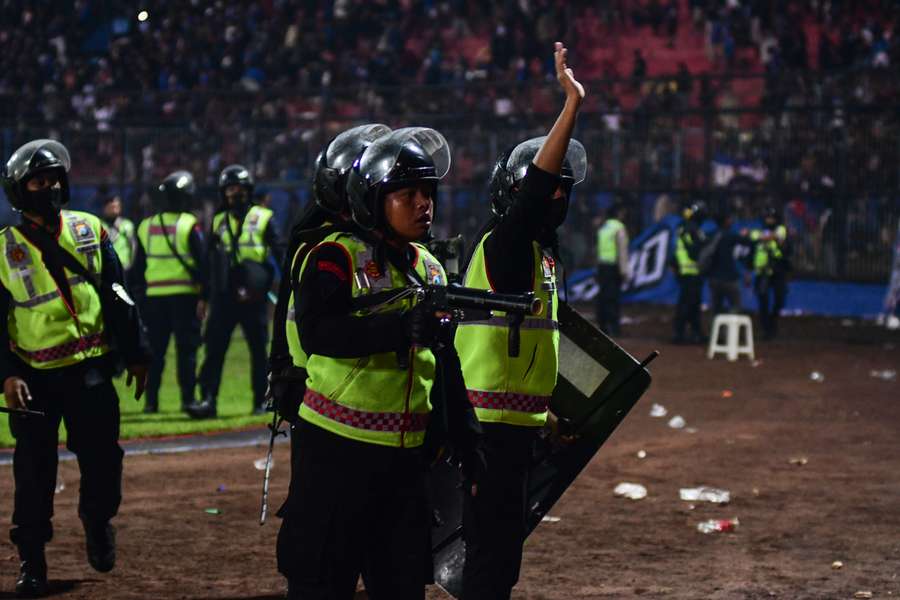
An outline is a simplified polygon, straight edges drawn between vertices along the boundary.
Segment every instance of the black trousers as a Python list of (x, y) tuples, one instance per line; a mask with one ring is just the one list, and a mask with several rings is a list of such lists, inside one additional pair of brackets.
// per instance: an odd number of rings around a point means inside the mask
[(785, 275), (775, 274), (769, 276), (757, 275), (754, 285), (759, 307), (759, 317), (764, 336), (768, 338), (773, 338), (777, 335), (778, 319), (781, 310), (785, 304), (787, 292), (787, 283)]
[(149, 372), (146, 392), (148, 405), (156, 405), (165, 364), (165, 353), (171, 336), (174, 332), (177, 358), (177, 379), (180, 391), (182, 408), (193, 401), (196, 378), (196, 357), (201, 339), (201, 324), (195, 313), (199, 297), (193, 294), (181, 294), (171, 296), (147, 297), (144, 307), (144, 315), (148, 329), (149, 339), (154, 356)]
[(118, 443), (120, 414), (118, 397), (108, 375), (93, 369), (88, 372), (71, 367), (62, 372), (38, 372), (30, 370), (24, 378), (31, 392), (33, 409), (45, 411), (46, 417), (10, 415), (9, 425), (16, 442), (13, 465), (15, 487), (14, 508), (10, 538), (16, 545), (26, 548), (40, 547), (52, 539), (53, 502), (57, 479), (59, 428), (61, 419), (67, 428), (67, 448), (76, 455), (81, 473), (78, 511), (81, 519), (99, 523), (106, 522), (116, 515), (120, 504), (123, 452)]
[(426, 494), (423, 456), (419, 449), (395, 448), (360, 442), (338, 436), (300, 419), (295, 429), (296, 443), (293, 447), (292, 476), (288, 500), (280, 513), (283, 518), (277, 541), (278, 570), (288, 579), (289, 597), (305, 600), (349, 600), (354, 597), (357, 581), (362, 573), (368, 595), (373, 600), (421, 600), (432, 569), (430, 549), (430, 520)]
[(620, 307), (622, 278), (617, 265), (602, 265), (597, 266), (597, 279), (599, 290), (595, 300), (596, 306), (596, 316), (599, 328), (605, 333), (614, 336), (620, 335)]
[(463, 534), (466, 545), (466, 555), (463, 576), (462, 600), (507, 600), (519, 576), (523, 545), (527, 534), (526, 520), (528, 475), (532, 461), (538, 428), (483, 422), (489, 476), (479, 483), (476, 497), (465, 495), (463, 510)]
[(268, 332), (267, 306), (265, 302), (240, 303), (228, 296), (223, 295), (212, 301), (205, 332), (206, 356), (200, 371), (199, 380), (202, 397), (215, 400), (218, 395), (225, 358), (235, 328), (239, 323), (249, 346), (251, 362), (251, 383), (255, 407), (265, 403)]
[(674, 330), (675, 338), (679, 340), (684, 339), (686, 326), (690, 328), (694, 336), (702, 338), (701, 315), (701, 310), (703, 279), (695, 275), (678, 276), (679, 290), (674, 321)]
[(741, 309), (741, 293), (739, 281), (718, 280), (710, 278), (709, 283), (713, 315), (725, 312), (727, 303), (727, 310), (731, 312), (739, 312)]

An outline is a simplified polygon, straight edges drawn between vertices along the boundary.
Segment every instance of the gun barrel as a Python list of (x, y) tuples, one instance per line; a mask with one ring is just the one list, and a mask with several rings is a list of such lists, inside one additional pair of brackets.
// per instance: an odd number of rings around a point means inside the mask
[(455, 308), (478, 310), (492, 310), (530, 315), (539, 315), (543, 309), (542, 301), (531, 292), (520, 294), (502, 294), (478, 289), (455, 286), (449, 286), (446, 290), (446, 297), (449, 305)]

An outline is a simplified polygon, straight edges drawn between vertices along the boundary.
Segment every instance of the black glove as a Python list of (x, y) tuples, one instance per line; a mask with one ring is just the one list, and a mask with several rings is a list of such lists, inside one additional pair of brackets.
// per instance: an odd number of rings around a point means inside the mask
[(470, 448), (462, 449), (458, 455), (463, 477), (464, 488), (467, 493), (472, 493), (472, 490), (477, 487), (479, 483), (484, 481), (487, 473), (488, 467), (483, 442), (479, 439), (478, 443)]
[(297, 422), (300, 405), (306, 390), (305, 370), (293, 367), (279, 374), (270, 373), (268, 387), (266, 393), (266, 398), (283, 419), (292, 424)]
[(440, 319), (434, 315), (433, 310), (429, 307), (427, 303), (419, 303), (401, 316), (402, 320), (404, 332), (410, 345), (429, 347), (433, 345), (440, 326)]

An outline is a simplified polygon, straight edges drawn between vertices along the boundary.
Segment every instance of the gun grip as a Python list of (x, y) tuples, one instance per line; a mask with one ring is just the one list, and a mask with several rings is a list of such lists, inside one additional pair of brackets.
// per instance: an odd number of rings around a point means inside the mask
[(515, 313), (511, 313), (507, 315), (508, 327), (508, 356), (514, 358), (519, 356), (520, 352), (520, 326), (524, 319), (523, 315)]

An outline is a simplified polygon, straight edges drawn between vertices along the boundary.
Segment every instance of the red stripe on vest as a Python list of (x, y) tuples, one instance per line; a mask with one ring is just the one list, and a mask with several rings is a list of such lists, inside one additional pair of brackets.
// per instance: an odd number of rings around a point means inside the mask
[(104, 344), (103, 334), (94, 334), (89, 336), (68, 342), (52, 347), (33, 351), (29, 351), (17, 346), (11, 341), (10, 345), (13, 350), (36, 362), (48, 362), (62, 359), (88, 349), (99, 347)]
[(303, 402), (309, 409), (331, 420), (354, 428), (373, 431), (396, 432), (420, 432), (425, 430), (429, 419), (429, 413), (409, 413), (369, 412), (352, 409), (339, 404), (312, 390), (308, 389), (305, 394)]
[(473, 407), (494, 410), (510, 410), (520, 412), (540, 414), (548, 410), (551, 397), (547, 396), (535, 396), (516, 393), (507, 393), (476, 390), (467, 390), (469, 399)]

